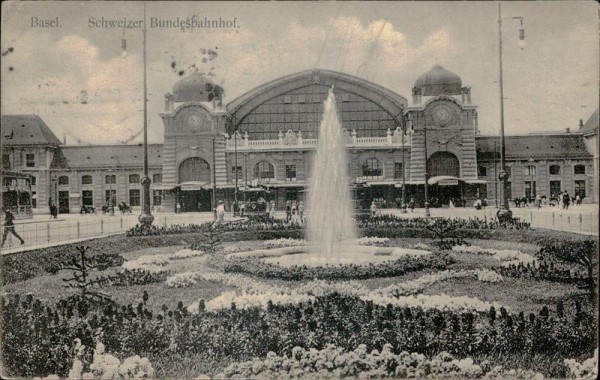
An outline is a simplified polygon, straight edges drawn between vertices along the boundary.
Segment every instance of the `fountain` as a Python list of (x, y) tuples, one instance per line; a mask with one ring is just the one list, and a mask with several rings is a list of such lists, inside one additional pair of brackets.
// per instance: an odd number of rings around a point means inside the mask
[(333, 254), (340, 251), (340, 245), (342, 241), (356, 239), (356, 231), (352, 215), (353, 211), (347, 170), (348, 166), (345, 147), (345, 142), (337, 112), (334, 92), (332, 86), (324, 105), (324, 113), (320, 125), (309, 190), (309, 196), (307, 204), (307, 236), (312, 253), (322, 255), (331, 258)]
[(354, 221), (351, 195), (349, 186), (348, 165), (342, 127), (337, 113), (335, 97), (332, 87), (324, 104), (324, 113), (320, 125), (316, 152), (314, 160), (308, 195), (307, 210), (307, 245), (277, 248), (260, 249), (229, 254), (234, 257), (254, 257), (261, 258), (266, 262), (286, 266), (300, 265), (319, 266), (354, 264), (371, 264), (389, 260), (393, 260), (405, 255), (418, 256), (431, 253), (424, 250), (393, 247), (384, 247), (360, 245), (358, 240)]

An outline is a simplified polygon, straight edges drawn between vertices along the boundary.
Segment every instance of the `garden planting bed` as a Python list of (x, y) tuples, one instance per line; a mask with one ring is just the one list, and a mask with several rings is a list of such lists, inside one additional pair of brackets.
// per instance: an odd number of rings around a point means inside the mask
[[(437, 248), (431, 232), (418, 228), (370, 227), (363, 229), (360, 236), (379, 237), (362, 241), (379, 261), (351, 260), (351, 264), (330, 266), (277, 265), (297, 254), (303, 233), (296, 229), (223, 232), (216, 253), (188, 248), (199, 240), (198, 232), (181, 232), (152, 236), (120, 236), (88, 241), (90, 256), (119, 251), (123, 262), (90, 270), (89, 277), (104, 279), (90, 289), (106, 294), (112, 299), (93, 306), (64, 302), (80, 290), (64, 286), (73, 271), (52, 269), (55, 262), (77, 253), (74, 244), (3, 257), (3, 327), (10, 326), (17, 335), (2, 335), (7, 348), (2, 355), (9, 375), (34, 376), (67, 375), (77, 360), (72, 351), (73, 340), (78, 337), (85, 346), (81, 358), (86, 371), (99, 339), (107, 351), (123, 359), (137, 354), (149, 358), (154, 376), (195, 378), (202, 374), (244, 377), (279, 374), (285, 377), (357, 376), (362, 372), (400, 376), (464, 377), (511, 376), (497, 365), (530, 378), (538, 372), (547, 377), (564, 377), (573, 373), (563, 360), (573, 358), (581, 362), (592, 356), (596, 316), (589, 301), (589, 291), (572, 282), (552, 279), (555, 272), (535, 266), (540, 259), (555, 262), (559, 269), (583, 273), (571, 250), (586, 249), (582, 236), (546, 231), (491, 229), (461, 229), (456, 232), (470, 244), (448, 250)], [(385, 247), (411, 249), (428, 254), (395, 257), (374, 255)], [(383, 354), (393, 366), (380, 367), (380, 359)], [(23, 352), (40, 352), (40, 356), (23, 359)], [(10, 342), (27, 342), (23, 347), (11, 347)], [(147, 364), (136, 364), (137, 368), (147, 370)], [(556, 246), (548, 249), (540, 256), (541, 247)], [(327, 355), (339, 355), (337, 363)], [(332, 360), (331, 368), (320, 360)], [(250, 256), (277, 256), (265, 259)]]

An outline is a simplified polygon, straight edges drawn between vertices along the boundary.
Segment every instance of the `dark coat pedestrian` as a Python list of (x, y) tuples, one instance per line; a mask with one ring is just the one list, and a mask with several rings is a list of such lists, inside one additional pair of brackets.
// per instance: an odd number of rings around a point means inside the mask
[(22, 245), (24, 244), (24, 239), (23, 239), (19, 236), (15, 230), (14, 221), (14, 216), (10, 210), (6, 210), (5, 215), (4, 229), (2, 238), (2, 242), (1, 244), (3, 247), (8, 234), (11, 233), (20, 240)]

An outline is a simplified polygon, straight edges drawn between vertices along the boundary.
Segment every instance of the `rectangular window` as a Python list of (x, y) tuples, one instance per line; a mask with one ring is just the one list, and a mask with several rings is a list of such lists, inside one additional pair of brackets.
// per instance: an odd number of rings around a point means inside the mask
[(140, 190), (138, 189), (131, 189), (129, 192), (129, 202), (130, 206), (140, 206)]
[(69, 177), (67, 176), (60, 176), (58, 179), (58, 185), (68, 185), (69, 183)]
[(93, 184), (93, 177), (90, 175), (83, 175), (81, 179), (82, 186), (83, 185), (89, 185)]
[(105, 184), (116, 184), (116, 175), (106, 175), (105, 178)]
[(297, 180), (296, 173), (296, 165), (286, 165), (286, 180), (289, 181), (293, 181)]
[(162, 190), (153, 190), (153, 205), (157, 206), (162, 204)]
[(535, 176), (536, 174), (536, 167), (532, 165), (528, 165), (527, 167), (526, 165), (525, 171), (526, 175), (531, 176)]
[(116, 206), (117, 202), (116, 195), (116, 190), (105, 190), (105, 203), (107, 204), (111, 204), (111, 202), (113, 206)]
[(579, 175), (585, 174), (585, 165), (575, 165), (574, 168), (574, 174)]
[(232, 166), (231, 169), (232, 176), (231, 177), (234, 182), (236, 177), (236, 167), (237, 169), (237, 177), (238, 181), (242, 179), (243, 177), (243, 175), (242, 166)]
[(529, 199), (535, 199), (536, 195), (536, 181), (525, 181), (525, 187), (524, 196)]
[(402, 179), (403, 173), (403, 163), (395, 163), (394, 172), (394, 178), (397, 179)]
[(584, 199), (586, 196), (586, 185), (585, 180), (576, 180), (575, 183), (574, 195), (576, 196), (579, 195), (580, 199)]
[(551, 165), (549, 168), (549, 174), (552, 175), (559, 175), (560, 173), (560, 166), (558, 165)]
[(487, 167), (483, 166), (479, 166), (478, 169), (478, 177), (486, 177), (487, 175)]
[(94, 204), (93, 195), (93, 191), (89, 190), (86, 190), (82, 191), (82, 205), (87, 206), (92, 206), (92, 208)]
[(11, 168), (10, 161), (10, 155), (8, 154), (3, 154), (2, 157), (2, 168), (6, 170), (12, 169)]
[(139, 184), (140, 182), (140, 176), (137, 174), (133, 174), (129, 175), (129, 183), (132, 184)]
[(152, 180), (153, 183), (162, 183), (162, 174), (154, 174)]
[(29, 167), (35, 167), (35, 155), (33, 154), (26, 154), (26, 166)]
[(36, 192), (34, 191), (31, 192), (32, 196), (31, 202), (32, 204), (32, 208), (37, 208), (37, 199)]
[(559, 194), (561, 191), (561, 181), (550, 181), (549, 185), (550, 191), (550, 198), (557, 198)]
[(31, 186), (36, 186), (37, 184), (37, 178), (36, 176), (32, 176), (31, 179)]

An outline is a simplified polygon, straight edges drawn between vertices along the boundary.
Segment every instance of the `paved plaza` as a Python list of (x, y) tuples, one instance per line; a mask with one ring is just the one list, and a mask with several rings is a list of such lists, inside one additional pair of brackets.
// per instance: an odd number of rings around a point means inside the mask
[[(126, 214), (122, 215), (118, 213), (112, 216), (107, 214), (86, 215), (72, 214), (59, 214), (58, 219), (50, 219), (48, 215), (35, 215), (33, 219), (15, 221), (16, 232), (26, 241), (22, 246), (18, 240), (10, 234), (2, 250), (2, 254), (7, 254), (80, 241), (106, 236), (122, 234), (138, 223), (138, 214)], [(512, 208), (514, 216), (531, 223), (533, 228), (544, 228), (590, 235), (598, 235), (598, 204), (588, 204), (573, 207), (568, 210), (563, 210), (556, 207), (545, 207), (538, 209), (534, 207)], [(199, 224), (214, 220), (212, 212), (197, 212), (195, 213), (155, 213), (154, 225), (161, 226), (169, 226), (177, 224)], [(494, 206), (479, 210), (472, 208), (430, 208), (431, 217), (470, 218), (475, 217), (493, 219), (497, 210)], [(391, 214), (408, 218), (425, 216), (425, 210), (421, 208), (404, 214), (398, 209), (383, 209), (379, 211), (384, 214)], [(285, 212), (280, 211), (275, 214), (277, 218), (285, 219)], [(227, 219), (231, 220), (233, 216), (229, 213)]]

